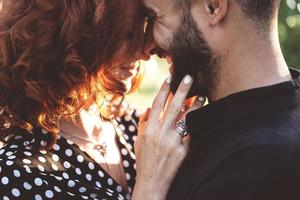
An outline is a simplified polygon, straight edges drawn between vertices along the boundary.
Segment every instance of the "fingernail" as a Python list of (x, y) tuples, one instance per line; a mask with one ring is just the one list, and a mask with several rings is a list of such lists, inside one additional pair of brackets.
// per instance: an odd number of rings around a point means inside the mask
[(192, 82), (192, 77), (190, 75), (186, 75), (184, 78), (184, 84), (188, 85), (189, 84)]
[(204, 102), (205, 101), (205, 97), (200, 96), (199, 98), (198, 96), (198, 100), (201, 102)]
[(171, 82), (171, 76), (169, 76), (166, 80), (166, 81), (169, 85)]

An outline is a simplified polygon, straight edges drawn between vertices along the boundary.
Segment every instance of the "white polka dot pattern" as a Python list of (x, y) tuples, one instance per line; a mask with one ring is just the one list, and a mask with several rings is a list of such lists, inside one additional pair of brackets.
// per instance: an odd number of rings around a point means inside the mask
[[(43, 150), (37, 151), (31, 146), (35, 141), (43, 145), (47, 143), (46, 139), (39, 140), (26, 137), (18, 136), (13, 137), (9, 145), (4, 146), (0, 150), (0, 199), (34, 199), (38, 200), (49, 199), (81, 199), (122, 200), (131, 198), (131, 194), (135, 181), (135, 161), (132, 156), (134, 152), (133, 145), (136, 138), (137, 127), (135, 126), (138, 122), (134, 112), (132, 115), (125, 115), (125, 117), (117, 119), (120, 129), (123, 133), (118, 142), (122, 159), (121, 165), (123, 165), (128, 188), (124, 189), (98, 164), (74, 143), (62, 137), (58, 137), (56, 144), (54, 144), (51, 150)], [(39, 131), (44, 135), (50, 134), (39, 128), (35, 128), (34, 131)], [(5, 193), (2, 192), (2, 188), (5, 188)]]

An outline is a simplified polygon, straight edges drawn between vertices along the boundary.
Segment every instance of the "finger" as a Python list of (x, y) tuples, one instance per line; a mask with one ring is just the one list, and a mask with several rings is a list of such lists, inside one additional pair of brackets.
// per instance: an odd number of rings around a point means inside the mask
[(185, 100), (185, 105), (188, 107), (190, 107), (194, 104), (195, 100), (196, 102), (198, 98), (197, 97), (197, 96), (196, 96), (189, 98)]
[(145, 111), (146, 112), (142, 114), (139, 118), (139, 123), (143, 123), (148, 120), (149, 114), (151, 110), (150, 108), (146, 108), (148, 109)]
[(195, 110), (197, 110), (203, 107), (205, 103), (206, 100), (205, 97), (201, 97), (203, 96), (197, 98), (197, 99), (191, 107), (186, 111), (185, 115)]
[(149, 121), (151, 121), (156, 120), (160, 118), (160, 115), (163, 110), (170, 92), (170, 86), (171, 76), (165, 80), (159, 92), (155, 98), (153, 103), (152, 106), (151, 111), (149, 114)]
[(180, 113), (177, 118), (178, 119), (182, 118), (183, 114), (187, 112), (193, 105), (197, 100), (198, 98), (196, 95), (195, 97), (191, 97), (191, 98), (185, 100), (184, 103), (181, 108)]
[(174, 122), (179, 114), (183, 104), (185, 100), (192, 85), (192, 83), (193, 81), (191, 76), (187, 75), (186, 75), (184, 79), (181, 82), (175, 94), (173, 99), (166, 111), (163, 119), (164, 123), (167, 127), (169, 127), (174, 124)]
[(195, 110), (202, 108), (205, 103), (205, 98), (203, 97), (196, 97), (195, 99), (194, 97), (192, 104), (185, 108), (182, 107), (181, 109), (181, 113), (178, 115), (177, 120), (177, 121), (181, 119), (186, 117), (187, 114)]
[(174, 96), (174, 94), (170, 93), (169, 94), (169, 95), (165, 104), (163, 112), (167, 111), (166, 110), (169, 106), (172, 101), (172, 100)]
[[(181, 137), (182, 139), (182, 137), (176, 130), (176, 125), (181, 119), (186, 125), (186, 115), (191, 112), (198, 109), (202, 108), (204, 104), (206, 99), (203, 97), (198, 97), (194, 102), (193, 104), (186, 112), (182, 114), (180, 118), (179, 117), (176, 123), (175, 122), (174, 128), (175, 132), (177, 132), (177, 139), (181, 139), (178, 137)], [(183, 139), (187, 137), (188, 136), (184, 136), (182, 140), (181, 141), (183, 141)]]

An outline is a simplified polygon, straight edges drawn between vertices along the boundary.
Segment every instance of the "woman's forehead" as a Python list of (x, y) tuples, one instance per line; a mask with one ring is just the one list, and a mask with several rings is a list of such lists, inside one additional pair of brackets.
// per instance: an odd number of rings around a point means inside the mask
[(141, 1), (139, 0), (128, 0), (126, 1), (121, 1), (123, 2), (122, 4), (124, 5), (122, 5), (124, 9), (124, 13), (126, 17), (131, 18), (135, 18), (140, 12), (141, 7), (140, 4), (141, 6)]

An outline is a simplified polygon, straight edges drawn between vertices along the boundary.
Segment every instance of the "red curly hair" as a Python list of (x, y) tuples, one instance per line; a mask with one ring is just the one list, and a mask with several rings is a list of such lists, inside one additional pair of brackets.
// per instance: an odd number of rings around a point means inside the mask
[[(60, 117), (77, 113), (85, 104), (94, 91), (93, 82), (99, 79), (99, 65), (108, 65), (113, 57), (114, 53), (123, 42), (123, 37), (122, 33), (124, 16), (122, 14), (121, 0), (0, 0), (2, 7), (0, 14), (0, 133), (0, 137), (4, 138), (10, 127), (20, 127), (30, 130), (37, 125), (51, 132), (54, 137), (58, 130), (58, 121)], [(136, 47), (132, 45), (131, 49), (133, 52)], [(138, 23), (143, 23), (139, 18)], [(137, 40), (136, 44), (141, 41)]]

